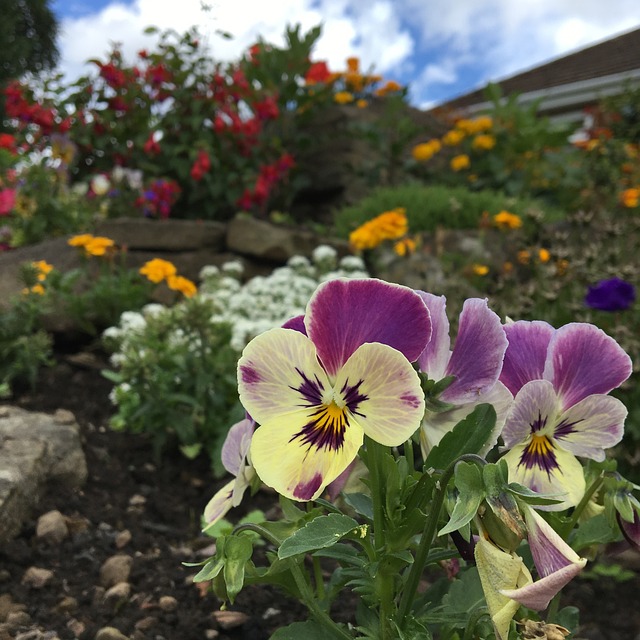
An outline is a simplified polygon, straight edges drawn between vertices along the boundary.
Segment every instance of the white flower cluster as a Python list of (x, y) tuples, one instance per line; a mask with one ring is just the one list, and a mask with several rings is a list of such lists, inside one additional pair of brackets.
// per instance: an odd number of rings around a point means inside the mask
[(218, 312), (212, 317), (212, 322), (229, 324), (232, 330), (231, 345), (239, 353), (253, 337), (267, 330), (281, 325), (292, 317), (304, 314), (307, 303), (320, 282), (343, 277), (350, 278), (369, 278), (362, 260), (355, 256), (347, 256), (338, 261), (337, 252), (331, 247), (322, 244), (314, 250), (311, 260), (303, 256), (293, 256), (285, 266), (274, 270), (269, 276), (258, 276), (251, 279), (246, 284), (241, 284), (242, 264), (238, 262), (225, 263), (221, 269), (211, 266), (204, 267), (200, 274), (201, 283), (198, 294), (210, 298)]

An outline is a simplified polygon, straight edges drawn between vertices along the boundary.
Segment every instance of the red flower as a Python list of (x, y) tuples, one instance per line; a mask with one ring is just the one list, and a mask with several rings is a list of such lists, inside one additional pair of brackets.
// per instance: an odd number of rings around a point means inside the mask
[(0, 216), (8, 215), (12, 210), (15, 204), (16, 198), (16, 189), (4, 189), (0, 191)]
[(267, 120), (276, 119), (279, 114), (279, 109), (275, 99), (271, 96), (267, 96), (262, 102), (258, 102), (253, 106), (259, 120)]
[(202, 150), (198, 151), (198, 156), (191, 169), (190, 174), (193, 180), (200, 181), (204, 175), (206, 173), (210, 170), (211, 166), (210, 158), (206, 151)]
[(326, 83), (330, 78), (331, 74), (325, 61), (320, 61), (311, 64), (305, 77), (306, 84)]
[(113, 63), (104, 64), (98, 63), (100, 67), (100, 76), (106, 81), (109, 86), (116, 89), (124, 87), (126, 84), (126, 77), (123, 71), (115, 66)]
[(144, 144), (143, 147), (144, 152), (149, 155), (157, 155), (161, 153), (161, 148), (159, 144), (155, 139), (155, 132), (151, 132), (147, 140)]
[(6, 149), (13, 154), (17, 152), (15, 139), (12, 135), (5, 133), (0, 133), (0, 148)]

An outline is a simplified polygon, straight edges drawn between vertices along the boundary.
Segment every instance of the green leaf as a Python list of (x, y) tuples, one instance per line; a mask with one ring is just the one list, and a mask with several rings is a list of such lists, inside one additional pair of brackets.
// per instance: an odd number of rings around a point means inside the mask
[(370, 496), (362, 493), (352, 493), (343, 495), (345, 502), (350, 506), (360, 515), (371, 521), (373, 520), (373, 508), (372, 501)]
[(455, 426), (453, 430), (445, 435), (437, 446), (432, 449), (425, 462), (425, 468), (444, 469), (452, 462), (464, 454), (477, 454), (483, 449), (495, 426), (496, 413), (492, 405), (480, 403), (470, 415)]
[(224, 560), (221, 558), (211, 558), (196, 575), (193, 579), (194, 582), (201, 582), (208, 581), (217, 576), (224, 566)]
[(326, 628), (313, 621), (310, 620), (305, 622), (295, 622), (285, 627), (278, 629), (270, 638), (270, 640), (300, 640), (302, 637), (305, 640), (329, 640), (333, 637), (339, 637)]
[(339, 514), (330, 514), (317, 517), (297, 531), (283, 542), (278, 550), (278, 557), (282, 559), (334, 545), (344, 536), (358, 527), (358, 522), (352, 518)]
[(459, 491), (454, 508), (449, 521), (446, 526), (439, 531), (437, 535), (444, 535), (459, 529), (469, 523), (473, 518), (477, 512), (480, 505), (485, 496), (481, 470), (475, 464), (462, 462), (457, 465), (455, 471), (455, 484)]
[(614, 540), (619, 536), (618, 531), (614, 531), (609, 524), (605, 515), (602, 513), (589, 519), (579, 526), (575, 533), (575, 536), (571, 538), (571, 545), (577, 552), (593, 545), (598, 545), (610, 542)]
[(555, 494), (540, 494), (533, 491), (527, 487), (515, 482), (510, 482), (507, 487), (508, 491), (521, 499), (528, 504), (537, 505), (543, 505), (556, 504), (562, 501), (549, 496), (553, 495)]

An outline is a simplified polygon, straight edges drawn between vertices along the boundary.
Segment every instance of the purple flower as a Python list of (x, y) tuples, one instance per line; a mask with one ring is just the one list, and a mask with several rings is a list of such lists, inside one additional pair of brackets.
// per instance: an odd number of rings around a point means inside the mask
[(596, 285), (590, 286), (584, 302), (589, 308), (606, 311), (619, 311), (629, 309), (636, 299), (636, 294), (634, 286), (628, 282), (619, 278), (615, 277), (613, 278), (599, 281)]
[(251, 460), (261, 480), (288, 498), (304, 501), (315, 499), (348, 468), (363, 443), (365, 434), (385, 446), (398, 446), (409, 438), (419, 426), (424, 412), (424, 398), (419, 378), (410, 362), (417, 360), (431, 336), (430, 315), (420, 296), (408, 288), (374, 279), (356, 280), (339, 279), (327, 282), (319, 286), (308, 304), (304, 318), (305, 333), (292, 328), (276, 328), (259, 335), (246, 346), (238, 366), (239, 395), (244, 407), (260, 425), (253, 436), (250, 451)]
[(621, 441), (627, 411), (621, 401), (606, 394), (622, 384), (632, 372), (631, 359), (616, 342), (596, 326), (584, 323), (571, 323), (557, 330), (545, 322), (518, 321), (504, 327), (509, 342), (500, 379), (516, 398), (501, 435), (508, 450), (504, 458), (509, 466), (509, 477), (537, 492), (557, 495), (560, 503), (538, 508), (545, 510), (561, 510), (577, 505), (585, 492), (584, 470), (577, 457), (604, 461), (606, 449)]

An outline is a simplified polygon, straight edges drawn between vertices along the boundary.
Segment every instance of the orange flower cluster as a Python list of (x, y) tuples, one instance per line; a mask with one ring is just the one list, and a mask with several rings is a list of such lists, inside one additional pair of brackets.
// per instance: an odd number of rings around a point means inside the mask
[[(406, 215), (406, 210), (403, 208), (397, 208), (393, 210), (385, 212), (368, 221), (356, 229), (350, 234), (349, 239), (350, 244), (353, 250), (358, 251), (373, 249), (386, 240), (398, 240), (407, 234), (408, 228), (408, 223)], [(405, 252), (409, 247), (407, 244), (404, 248)]]
[(516, 214), (511, 213), (505, 210), (504, 210), (493, 216), (493, 222), (496, 227), (500, 229), (506, 229), (513, 230), (522, 227), (523, 223), (520, 217)]
[(629, 188), (620, 193), (620, 200), (623, 206), (629, 208), (633, 208), (637, 207), (640, 203), (640, 188)]
[(52, 265), (43, 260), (31, 262), (31, 266), (35, 272), (36, 278), (39, 282), (28, 288), (24, 288), (21, 294), (26, 295), (33, 293), (39, 295), (44, 295), (45, 291), (43, 284), (45, 282), (48, 275), (54, 268)]
[(67, 241), (68, 244), (75, 247), (82, 248), (86, 256), (97, 256), (99, 257), (112, 255), (116, 249), (114, 240), (104, 237), (98, 236), (94, 236), (90, 234), (82, 234), (74, 236)]
[(139, 273), (155, 284), (158, 284), (164, 281), (170, 289), (180, 292), (186, 297), (191, 298), (197, 291), (197, 286), (190, 280), (177, 274), (177, 268), (169, 261), (158, 258), (155, 258), (146, 262), (139, 270)]

